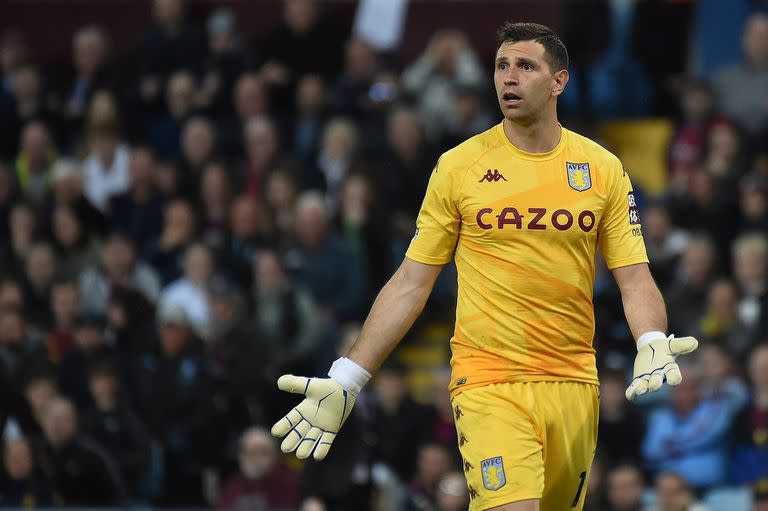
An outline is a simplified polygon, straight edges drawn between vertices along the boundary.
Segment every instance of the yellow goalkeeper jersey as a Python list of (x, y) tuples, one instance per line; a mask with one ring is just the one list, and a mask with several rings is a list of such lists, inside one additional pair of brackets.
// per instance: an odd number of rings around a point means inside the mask
[(647, 261), (640, 222), (630, 180), (617, 157), (589, 139), (563, 128), (559, 143), (550, 153), (526, 153), (513, 146), (506, 136), (501, 123), (444, 153), (433, 170), (417, 222), (417, 229), (406, 254), (410, 259), (427, 264), (446, 264), (454, 257), (458, 272), (458, 293), (455, 330), (451, 340), (452, 394), (491, 383), (542, 380), (598, 383), (593, 345), (594, 326), (593, 291), (596, 251), (599, 247), (610, 269)]

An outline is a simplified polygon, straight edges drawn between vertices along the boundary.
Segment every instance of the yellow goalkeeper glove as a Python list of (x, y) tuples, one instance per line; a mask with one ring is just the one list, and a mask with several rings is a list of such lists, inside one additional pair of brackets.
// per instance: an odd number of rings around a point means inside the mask
[(677, 356), (690, 353), (698, 347), (698, 341), (693, 337), (686, 337), (676, 338), (672, 335), (667, 337), (661, 332), (650, 332), (640, 337), (637, 343), (638, 351), (634, 364), (633, 381), (626, 390), (626, 398), (630, 400), (649, 391), (658, 391), (666, 379), (667, 383), (674, 386), (679, 384), (682, 380), (681, 370), (675, 361)]
[(334, 362), (329, 372), (330, 378), (310, 378), (291, 375), (282, 375), (278, 380), (278, 387), (284, 391), (306, 395), (305, 399), (289, 412), (272, 427), (271, 431), (274, 436), (285, 437), (281, 445), (281, 450), (286, 453), (296, 451), (297, 458), (306, 459), (312, 454), (314, 459), (319, 461), (325, 458), (339, 430), (349, 416), (360, 391), (371, 376), (367, 371), (349, 359), (342, 358)]

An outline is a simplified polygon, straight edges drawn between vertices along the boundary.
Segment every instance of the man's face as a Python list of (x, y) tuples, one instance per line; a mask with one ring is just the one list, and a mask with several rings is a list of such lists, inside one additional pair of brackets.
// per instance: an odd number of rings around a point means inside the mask
[(750, 61), (757, 63), (764, 62), (768, 57), (768, 20), (763, 16), (756, 16), (749, 20), (744, 32), (742, 40), (743, 50), (746, 58)]
[[(518, 123), (528, 124), (536, 120), (547, 106), (562, 90), (562, 86), (557, 81), (550, 66), (545, 59), (545, 49), (541, 44), (531, 41), (521, 41), (513, 43), (503, 43), (497, 51), (495, 62), (494, 81), (500, 107), (505, 118)], [(567, 83), (567, 71), (564, 78)]]
[(29, 478), (32, 474), (34, 464), (31, 451), (26, 440), (20, 439), (16, 440), (11, 440), (6, 443), (5, 454), (5, 465), (6, 471), (11, 478), (17, 480), (21, 480)]
[(643, 485), (639, 473), (635, 470), (628, 467), (623, 467), (615, 470), (609, 475), (608, 490), (608, 499), (613, 508), (620, 511), (637, 509), (643, 492)]
[(657, 483), (657, 495), (659, 507), (661, 511), (681, 511), (687, 508), (690, 498), (686, 489), (681, 480), (675, 476), (666, 476), (659, 479)]

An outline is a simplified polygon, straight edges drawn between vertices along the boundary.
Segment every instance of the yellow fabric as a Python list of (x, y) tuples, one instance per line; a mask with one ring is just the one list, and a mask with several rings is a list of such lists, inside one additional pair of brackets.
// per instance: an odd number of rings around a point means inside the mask
[(599, 410), (598, 387), (590, 384), (571, 382), (531, 382), (494, 384), (465, 391), (453, 398), (452, 403), (464, 470), (471, 498), (469, 511), (482, 510), (521, 500), (541, 498), (541, 510), (582, 510), (590, 469), (596, 448)]
[(560, 142), (550, 153), (528, 154), (511, 145), (500, 124), (443, 154), (431, 175), (407, 257), (426, 264), (446, 264), (454, 255), (458, 271), (458, 298), (454, 334), (451, 340), (453, 376), (451, 394), (491, 383), (519, 381), (575, 381), (598, 383), (592, 341), (594, 332), (593, 291), (595, 256), (598, 244), (610, 268), (648, 262), (628, 178), (617, 157), (590, 140), (563, 128)]

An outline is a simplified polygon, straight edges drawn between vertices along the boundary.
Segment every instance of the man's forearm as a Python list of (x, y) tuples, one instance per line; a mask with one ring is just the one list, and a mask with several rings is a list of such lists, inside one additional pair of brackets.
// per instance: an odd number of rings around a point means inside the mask
[(351, 349), (347, 357), (371, 373), (376, 370), (405, 335), (421, 312), (431, 291), (431, 286), (413, 284), (407, 275), (407, 269), (401, 266), (379, 293), (370, 311), (357, 340)]
[(636, 282), (621, 290), (624, 312), (634, 339), (636, 340), (646, 332), (659, 331), (667, 333), (667, 316), (663, 298), (653, 279), (649, 277)]

